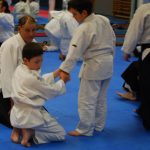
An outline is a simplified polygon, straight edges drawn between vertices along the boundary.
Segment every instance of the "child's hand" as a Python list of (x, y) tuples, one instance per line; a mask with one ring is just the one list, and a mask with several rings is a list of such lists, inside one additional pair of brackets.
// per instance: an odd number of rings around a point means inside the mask
[(60, 77), (65, 83), (70, 80), (70, 75), (69, 74), (62, 71), (60, 73)]
[(54, 78), (59, 77), (57, 76), (61, 76), (60, 75), (61, 70), (59, 69), (58, 69), (55, 71), (54, 71), (53, 75), (54, 73)]

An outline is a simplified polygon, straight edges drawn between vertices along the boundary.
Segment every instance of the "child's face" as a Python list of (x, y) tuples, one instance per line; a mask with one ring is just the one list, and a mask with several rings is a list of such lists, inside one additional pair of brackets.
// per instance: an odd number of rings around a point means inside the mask
[(83, 12), (81, 13), (76, 10), (77, 9), (71, 8), (68, 10), (72, 13), (74, 18), (75, 18), (78, 23), (82, 23), (84, 20), (88, 15), (87, 11), (85, 10), (81, 11)]
[(30, 59), (30, 60), (26, 58), (23, 59), (25, 65), (31, 70), (37, 70), (38, 71), (41, 67), (43, 59), (43, 56), (41, 55), (39, 56), (37, 56)]

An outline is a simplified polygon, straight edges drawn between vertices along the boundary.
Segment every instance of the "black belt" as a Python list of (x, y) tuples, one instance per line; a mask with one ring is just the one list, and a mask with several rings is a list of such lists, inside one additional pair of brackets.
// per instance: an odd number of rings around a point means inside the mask
[(145, 49), (150, 48), (150, 43), (144, 43), (142, 44), (137, 44), (137, 46), (141, 46), (141, 50), (140, 54), (139, 61), (142, 61), (142, 53), (143, 53)]
[(145, 49), (150, 48), (150, 43), (146, 43), (144, 44), (140, 44), (137, 46), (141, 46), (141, 51), (142, 53)]

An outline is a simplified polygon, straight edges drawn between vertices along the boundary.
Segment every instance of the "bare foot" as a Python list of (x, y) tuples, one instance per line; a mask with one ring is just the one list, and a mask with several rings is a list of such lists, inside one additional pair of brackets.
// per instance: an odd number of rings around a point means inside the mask
[(82, 136), (80, 135), (82, 134), (77, 131), (72, 131), (68, 133), (68, 135), (73, 136)]
[(19, 143), (19, 138), (20, 132), (21, 130), (17, 128), (13, 128), (11, 136), (11, 140), (15, 143)]
[(32, 138), (33, 134), (33, 130), (31, 129), (22, 129), (22, 132), (23, 138), (21, 142), (22, 145), (26, 147), (30, 147), (31, 145), (29, 142), (30, 138)]
[(116, 93), (117, 95), (124, 99), (132, 101), (137, 101), (136, 96), (135, 96), (130, 92), (123, 93), (117, 92)]

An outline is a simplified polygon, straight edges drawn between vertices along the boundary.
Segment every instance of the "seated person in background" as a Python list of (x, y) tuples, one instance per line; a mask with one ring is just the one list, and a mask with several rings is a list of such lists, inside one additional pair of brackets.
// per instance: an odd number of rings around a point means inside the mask
[(123, 85), (123, 87), (126, 91), (126, 93), (117, 92), (118, 95), (124, 99), (130, 100), (132, 101), (136, 101), (139, 97), (140, 96), (139, 93), (140, 95), (139, 86), (139, 61), (133, 61), (122, 74), (121, 76), (124, 80), (125, 81)]
[(68, 11), (51, 11), (51, 13), (52, 19), (47, 23), (45, 27), (45, 31), (48, 36), (54, 45), (59, 48), (61, 52), (59, 57), (62, 61), (65, 60), (66, 55), (67, 55), (70, 42), (70, 41), (75, 30), (78, 26), (78, 25), (77, 21), (73, 18), (72, 14), (69, 12), (69, 8), (68, 7)]
[(14, 142), (19, 143), (19, 136), (22, 135), (21, 145), (28, 147), (32, 144), (28, 142), (32, 138), (35, 144), (47, 143), (53, 141), (65, 141), (65, 132), (62, 126), (58, 124), (58, 122), (48, 113), (44, 107), (45, 102), (49, 99), (51, 99), (56, 96), (63, 94), (65, 91), (65, 84), (69, 79), (69, 74), (67, 77), (63, 77), (59, 80), (55, 82), (55, 78), (59, 76), (59, 72), (57, 71), (50, 73), (45, 74), (41, 78), (39, 71), (42, 61), (42, 57), (43, 51), (41, 46), (36, 43), (32, 42), (25, 45), (23, 49), (22, 54), (23, 63), (17, 67), (12, 80), (12, 90), (11, 97), (14, 103), (11, 112), (10, 117), (13, 128), (11, 139)]
[(39, 13), (40, 8), (39, 3), (39, 1), (37, 0), (30, 0), (29, 7), (30, 5), (30, 14), (33, 18), (37, 18)]
[(1, 45), (5, 40), (14, 35), (14, 20), (13, 16), (10, 12), (8, 4), (6, 1), (2, 1), (2, 0), (0, 2), (0, 47)]
[(19, 2), (15, 4), (14, 9), (14, 14), (16, 21), (22, 17), (26, 15), (29, 15), (33, 17), (33, 18), (37, 18), (38, 17), (39, 9), (40, 9), (39, 2), (35, 0), (20, 0)]
[(29, 15), (30, 11), (28, 6), (26, 0), (21, 0), (15, 4), (14, 7), (14, 13), (13, 11), (14, 15), (14, 16), (16, 20), (21, 18), (22, 17), (26, 15)]

